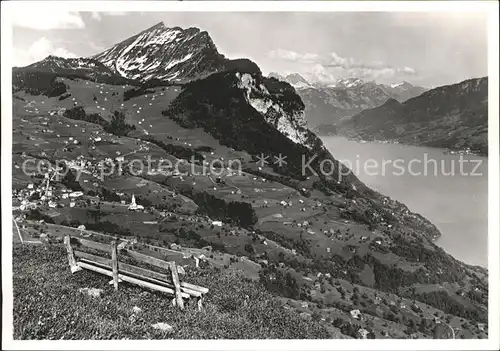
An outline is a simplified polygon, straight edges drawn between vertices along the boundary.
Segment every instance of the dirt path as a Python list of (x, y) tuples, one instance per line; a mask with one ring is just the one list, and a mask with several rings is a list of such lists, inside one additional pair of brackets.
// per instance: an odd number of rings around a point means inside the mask
[[(37, 240), (26, 240), (23, 236), (21, 231), (18, 226), (17, 222), (13, 219), (12, 220), (14, 223), (15, 230), (13, 230), (13, 240), (15, 242), (20, 242), (23, 244), (41, 244), (41, 241)], [(17, 236), (15, 232), (17, 232)]]

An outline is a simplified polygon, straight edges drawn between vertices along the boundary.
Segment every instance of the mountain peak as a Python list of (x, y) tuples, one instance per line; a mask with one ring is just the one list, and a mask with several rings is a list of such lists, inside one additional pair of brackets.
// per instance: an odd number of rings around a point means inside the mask
[(297, 73), (292, 73), (287, 75), (287, 76), (283, 79), (290, 84), (296, 89), (310, 88), (311, 86), (310, 84), (304, 77)]
[(336, 86), (341, 86), (343, 87), (350, 88), (362, 85), (365, 83), (362, 79), (354, 77), (349, 77), (351, 78), (343, 78), (339, 79), (336, 83)]
[(219, 53), (208, 33), (197, 28), (193, 27), (185, 29), (178, 27), (168, 28), (162, 21), (153, 26), (117, 44), (105, 51), (92, 57), (102, 63), (112, 71), (126, 78), (145, 81), (153, 78), (179, 82), (187, 81), (201, 77), (220, 70), (225, 61), (224, 56)]
[(406, 81), (403, 81), (398, 83), (392, 84), (389, 86), (392, 88), (398, 88), (402, 89), (415, 87), (412, 84)]
[(146, 31), (153, 30), (157, 29), (166, 28), (166, 27), (163, 21), (161, 21), (151, 27), (147, 29), (146, 30)]
[(291, 73), (286, 76), (286, 79), (291, 83), (292, 81), (297, 82), (301, 82), (305, 84), (309, 84), (309, 82), (302, 76), (298, 73)]
[(302, 76), (298, 73), (290, 73), (285, 76), (276, 72), (272, 72), (268, 74), (268, 77), (277, 79), (288, 83), (294, 87), (296, 89), (310, 88), (312, 87), (310, 83)]
[(270, 72), (268, 75), (269, 78), (274, 78), (280, 80), (285, 80), (285, 77), (282, 77), (284, 76), (276, 72)]

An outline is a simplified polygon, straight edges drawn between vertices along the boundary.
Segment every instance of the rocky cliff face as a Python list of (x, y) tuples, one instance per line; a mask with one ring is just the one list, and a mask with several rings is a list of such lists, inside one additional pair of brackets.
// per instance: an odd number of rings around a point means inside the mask
[[(298, 100), (296, 96), (292, 96), (297, 102), (295, 108), (286, 105), (290, 102), (285, 99), (280, 99), (279, 95), (270, 93), (266, 87), (265, 82), (260, 84), (248, 73), (242, 74), (236, 71), (237, 87), (244, 91), (246, 100), (253, 108), (263, 115), (267, 122), (277, 129), (282, 134), (295, 143), (310, 147), (308, 143), (307, 123), (304, 118), (303, 106)], [(289, 89), (288, 94), (293, 95), (289, 87), (284, 86), (283, 89)]]

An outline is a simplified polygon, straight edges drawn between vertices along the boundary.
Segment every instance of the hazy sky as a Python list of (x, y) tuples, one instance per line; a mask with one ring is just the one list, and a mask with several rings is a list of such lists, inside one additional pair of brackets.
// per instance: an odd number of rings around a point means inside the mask
[(220, 52), (230, 58), (245, 57), (254, 60), (266, 74), (275, 71), (280, 73), (298, 72), (310, 79), (317, 79), (327, 82), (346, 77), (358, 77), (383, 83), (396, 83), (404, 80), (427, 87), (454, 83), (469, 78), (487, 75), (487, 16), (483, 13), (423, 13), (379, 12), (365, 13), (333, 12), (329, 13), (255, 12), (248, 13), (236, 12), (225, 13), (163, 12), (56, 12), (52, 10), (47, 14), (37, 12), (29, 13), (25, 9), (20, 16), (14, 16), (13, 43), (14, 66), (23, 66), (42, 59), (50, 54), (61, 56), (88, 56), (98, 53), (128, 37), (161, 21), (167, 26), (196, 27), (208, 31)]

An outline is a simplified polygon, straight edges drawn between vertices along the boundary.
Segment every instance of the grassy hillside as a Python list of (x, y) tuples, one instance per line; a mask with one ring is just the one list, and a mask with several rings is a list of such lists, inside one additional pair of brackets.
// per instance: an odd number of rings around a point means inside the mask
[[(41, 246), (27, 246), (15, 245), (13, 254), (14, 322), (14, 339), (162, 339), (166, 338), (191, 339), (310, 338), (327, 338), (331, 337), (323, 326), (314, 321), (301, 318), (298, 313), (285, 309), (283, 303), (277, 300), (259, 284), (242, 278), (236, 272), (226, 271), (222, 272), (215, 268), (208, 268), (188, 271), (186, 280), (209, 288), (211, 292), (207, 295), (202, 311), (197, 311), (195, 302), (183, 312), (172, 306), (170, 297), (164, 294), (151, 292), (122, 282), (118, 293), (108, 284), (109, 278), (90, 271), (81, 271), (73, 275), (70, 273), (65, 250), (60, 246), (52, 246), (47, 250)], [(100, 297), (92, 297), (80, 292), (80, 288), (91, 288), (104, 289)], [(160, 322), (167, 323), (173, 327), (173, 332), (157, 330), (150, 326)], [(142, 311), (134, 314), (134, 306), (139, 307)]]

